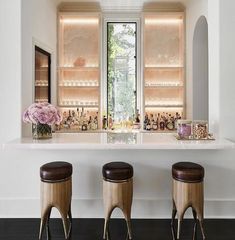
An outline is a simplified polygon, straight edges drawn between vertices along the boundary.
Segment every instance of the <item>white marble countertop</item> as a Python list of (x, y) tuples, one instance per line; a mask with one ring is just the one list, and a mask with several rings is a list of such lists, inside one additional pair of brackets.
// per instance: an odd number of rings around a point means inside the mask
[(31, 137), (18, 139), (11, 141), (2, 145), (3, 149), (26, 149), (49, 150), (74, 150), (78, 149), (91, 150), (99, 150), (122, 149), (147, 149), (151, 150), (155, 149), (157, 150), (166, 149), (170, 150), (185, 149), (193, 150), (194, 149), (235, 149), (235, 143), (226, 139), (206, 140), (197, 141), (193, 140), (188, 141), (178, 140), (175, 138), (175, 134), (171, 133), (151, 133), (141, 132), (119, 133), (112, 133), (108, 132), (104, 133), (97, 133), (57, 133), (53, 134), (53, 138), (48, 140), (33, 140)]

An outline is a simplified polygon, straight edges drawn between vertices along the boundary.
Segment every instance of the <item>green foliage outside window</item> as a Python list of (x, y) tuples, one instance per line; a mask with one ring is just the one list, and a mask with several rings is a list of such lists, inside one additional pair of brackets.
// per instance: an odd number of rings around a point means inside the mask
[(130, 120), (136, 112), (136, 93), (135, 95), (136, 87), (136, 57), (135, 59), (136, 51), (135, 45), (136, 43), (135, 35), (136, 29), (136, 25), (132, 23), (108, 23), (108, 115), (111, 115), (115, 122), (121, 122), (126, 120)]

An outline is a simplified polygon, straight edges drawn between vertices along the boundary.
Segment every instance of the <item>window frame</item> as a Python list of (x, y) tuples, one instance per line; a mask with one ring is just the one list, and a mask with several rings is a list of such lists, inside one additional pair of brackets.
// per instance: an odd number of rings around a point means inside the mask
[(102, 35), (103, 39), (101, 49), (103, 54), (101, 58), (102, 65), (101, 82), (101, 94), (102, 98), (101, 103), (102, 114), (107, 116), (108, 112), (108, 84), (107, 86), (108, 78), (108, 50), (107, 52), (108, 44), (107, 46), (108, 40), (107, 32), (108, 30), (108, 23), (135, 23), (136, 25), (136, 70), (136, 111), (138, 108), (140, 115), (142, 112), (142, 94), (143, 87), (142, 83), (143, 77), (141, 73), (142, 60), (141, 56), (142, 54), (141, 41), (142, 37), (141, 30), (141, 14), (132, 13), (127, 15), (126, 13), (120, 14), (107, 13), (103, 15), (102, 23), (103, 29)]
[(106, 90), (107, 94), (106, 107), (107, 114), (109, 113), (108, 98), (108, 63), (108, 25), (111, 24), (124, 24), (122, 23), (130, 24), (134, 24), (135, 26), (135, 115), (137, 112), (137, 87), (138, 89), (137, 84), (138, 81), (137, 76), (137, 61), (138, 63), (137, 55), (138, 57), (137, 50), (137, 42), (138, 44), (137, 33), (138, 35), (137, 22), (135, 21), (114, 21), (116, 22), (111, 21), (107, 21), (106, 24), (107, 24), (106, 29), (107, 33), (106, 31), (107, 36), (106, 49), (107, 54), (106, 55), (106, 67), (107, 71), (106, 76), (106, 85), (107, 83)]

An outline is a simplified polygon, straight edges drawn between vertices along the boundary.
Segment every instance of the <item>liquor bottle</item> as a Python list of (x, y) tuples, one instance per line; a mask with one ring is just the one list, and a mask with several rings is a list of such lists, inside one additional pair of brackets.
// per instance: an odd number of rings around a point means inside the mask
[(175, 125), (175, 129), (177, 129), (177, 122), (180, 118), (181, 120), (181, 117), (179, 113), (177, 112), (176, 112), (174, 124)]
[(160, 127), (160, 113), (159, 112), (157, 118), (158, 130)]
[(104, 114), (102, 121), (102, 129), (106, 130), (107, 128), (107, 119), (105, 115)]
[(166, 116), (164, 111), (161, 117), (164, 122), (166, 122)]
[(174, 130), (174, 124), (170, 118), (169, 118), (166, 124), (166, 128), (171, 131)]
[(87, 123), (87, 128), (88, 130), (92, 130), (92, 118), (93, 117), (89, 116), (88, 125)]
[(82, 125), (82, 131), (87, 131), (88, 129), (87, 124), (84, 122)]
[(98, 125), (98, 112), (97, 112), (95, 117), (94, 120), (94, 130), (97, 130), (99, 128)]
[(159, 124), (160, 130), (164, 131), (165, 129), (165, 123), (164, 116), (161, 116), (160, 121), (160, 126)]
[(155, 114), (155, 116), (152, 128), (154, 129), (152, 130), (156, 130), (154, 131), (158, 130), (158, 123), (157, 118), (157, 114)]
[(148, 114), (146, 113), (144, 121), (144, 130), (148, 130), (145, 128), (147, 128), (148, 118)]
[(140, 117), (139, 110), (137, 109), (135, 121), (135, 123), (140, 123)]
[(153, 128), (154, 119), (153, 114), (150, 114), (150, 130), (154, 129)]
[(108, 123), (109, 129), (113, 129), (113, 120), (111, 114), (109, 116)]
[(147, 122), (146, 129), (147, 131), (151, 131), (151, 123), (149, 118)]

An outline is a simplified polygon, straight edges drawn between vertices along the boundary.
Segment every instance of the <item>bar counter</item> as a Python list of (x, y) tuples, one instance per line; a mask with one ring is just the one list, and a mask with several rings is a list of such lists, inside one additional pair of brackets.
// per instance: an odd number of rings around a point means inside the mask
[(32, 137), (20, 138), (4, 144), (2, 145), (3, 149), (17, 149), (58, 150), (74, 150), (78, 149), (89, 150), (103, 150), (122, 149), (126, 149), (155, 150), (159, 150), (164, 149), (171, 150), (181, 150), (185, 149), (187, 150), (206, 149), (210, 150), (215, 149), (235, 149), (235, 143), (229, 140), (216, 138), (216, 140), (177, 140), (174, 133), (161, 133), (139, 132), (94, 132), (92, 133), (88, 132), (86, 133), (57, 133), (53, 134), (53, 138), (46, 140), (33, 140)]

